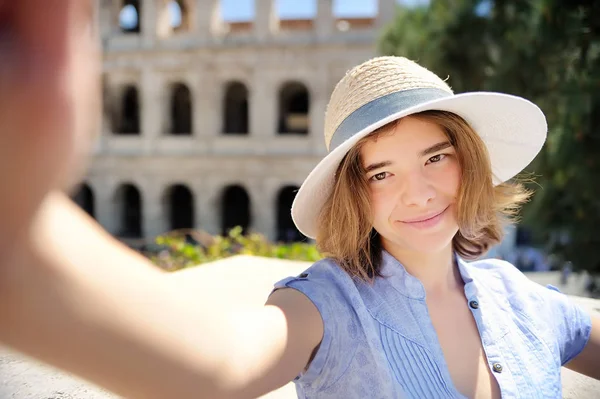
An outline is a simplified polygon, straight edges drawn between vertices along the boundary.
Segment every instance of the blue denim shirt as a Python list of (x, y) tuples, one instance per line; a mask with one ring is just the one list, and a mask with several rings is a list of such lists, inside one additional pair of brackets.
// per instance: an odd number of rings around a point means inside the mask
[[(392, 256), (384, 250), (382, 269), (383, 278), (376, 278), (374, 286), (353, 279), (329, 258), (315, 263), (299, 276), (286, 278), (275, 284), (275, 288), (290, 287), (301, 291), (317, 306), (324, 323), (324, 337), (309, 367), (294, 380), (299, 398), (375, 398), (379, 399), (402, 398), (464, 398), (454, 386), (426, 306), (424, 288), (418, 279), (413, 276)], [(579, 354), (586, 344), (591, 331), (591, 316), (570, 301), (568, 297), (551, 287), (545, 287), (531, 281), (510, 263), (494, 259), (466, 262), (459, 258), (457, 263), (464, 283), (465, 305), (469, 307), (477, 324), (489, 365), (499, 384), (503, 398), (561, 398), (561, 367)]]

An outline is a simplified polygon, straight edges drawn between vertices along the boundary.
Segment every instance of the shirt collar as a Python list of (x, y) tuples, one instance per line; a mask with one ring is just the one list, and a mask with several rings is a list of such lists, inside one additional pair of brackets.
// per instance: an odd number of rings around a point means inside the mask
[[(409, 273), (402, 264), (395, 257), (385, 250), (382, 250), (382, 257), (381, 274), (402, 294), (412, 299), (424, 300), (426, 296), (425, 290), (419, 279)], [(465, 284), (465, 293), (467, 297), (473, 296), (477, 294), (477, 289), (475, 281), (473, 267), (466, 262), (455, 253), (454, 255), (459, 269), (460, 274)]]
[[(455, 252), (454, 256), (464, 283), (464, 292), (467, 301), (475, 300), (479, 302), (479, 307), (490, 311), (480, 312), (485, 315), (482, 322), (488, 327), (491, 335), (495, 339), (499, 339), (508, 332), (508, 316), (510, 308), (506, 295), (497, 295), (497, 291), (493, 291), (493, 283), (490, 287), (490, 282), (485, 280), (490, 278), (490, 274), (483, 269), (463, 260)], [(387, 251), (383, 250), (381, 273), (389, 282), (395, 290), (404, 296), (412, 299), (424, 301), (426, 297), (425, 289), (420, 281), (415, 277), (407, 272), (404, 266)]]

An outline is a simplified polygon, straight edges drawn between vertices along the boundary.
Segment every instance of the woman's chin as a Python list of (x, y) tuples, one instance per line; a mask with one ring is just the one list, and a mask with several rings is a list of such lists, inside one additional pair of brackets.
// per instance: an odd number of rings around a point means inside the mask
[(393, 239), (387, 240), (388, 244), (405, 250), (427, 254), (439, 252), (452, 245), (452, 241), (458, 231), (458, 227), (454, 229), (445, 229), (434, 232), (428, 232), (424, 231), (418, 232), (408, 232), (404, 231), (400, 234), (395, 234)]

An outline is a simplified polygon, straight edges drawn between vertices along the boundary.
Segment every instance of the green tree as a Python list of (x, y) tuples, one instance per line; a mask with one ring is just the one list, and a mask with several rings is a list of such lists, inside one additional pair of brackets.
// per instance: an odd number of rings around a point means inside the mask
[[(538, 34), (544, 38), (549, 53), (554, 54), (555, 85), (550, 90), (555, 91), (551, 119), (551, 132), (545, 152), (543, 186), (532, 205), (531, 218), (553, 245), (554, 249), (573, 261), (576, 267), (600, 274), (600, 235), (596, 233), (600, 220), (600, 188), (598, 184), (600, 168), (600, 58), (600, 4), (596, 1), (547, 0), (542, 2), (543, 17)], [(562, 232), (569, 241), (555, 240)]]
[(379, 51), (383, 54), (404, 56), (414, 60), (442, 77), (449, 77), (449, 83), (455, 92), (478, 89), (482, 89), (486, 70), (485, 65), (489, 64), (489, 51), (486, 45), (485, 32), (487, 28), (487, 20), (475, 12), (482, 0), (458, 0), (454, 1), (434, 0), (430, 5), (413, 8), (399, 7), (395, 21), (382, 33), (379, 43)]

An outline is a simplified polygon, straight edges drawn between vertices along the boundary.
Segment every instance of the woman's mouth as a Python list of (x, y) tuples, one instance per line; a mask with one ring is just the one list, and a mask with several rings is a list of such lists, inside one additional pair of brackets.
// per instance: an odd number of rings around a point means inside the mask
[(426, 229), (431, 228), (439, 224), (445, 215), (447, 210), (448, 210), (449, 206), (441, 211), (436, 212), (410, 219), (402, 221), (400, 222), (417, 229)]

